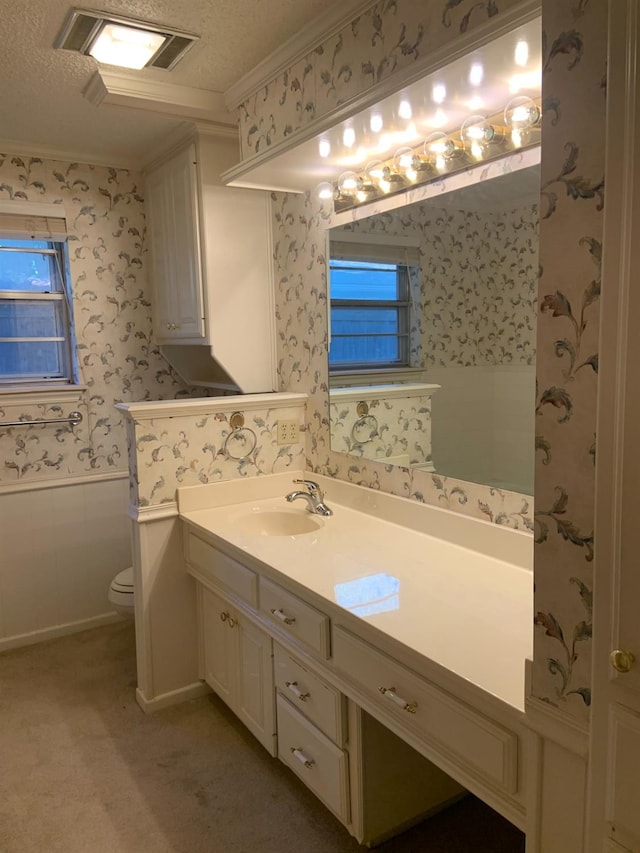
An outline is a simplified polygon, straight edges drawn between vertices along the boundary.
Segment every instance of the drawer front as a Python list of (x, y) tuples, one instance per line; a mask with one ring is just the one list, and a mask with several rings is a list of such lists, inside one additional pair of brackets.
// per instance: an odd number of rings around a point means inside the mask
[(330, 625), (328, 617), (281, 587), (265, 578), (260, 577), (260, 610), (290, 636), (300, 641), (324, 658), (329, 658), (329, 633)]
[(462, 767), (466, 767), (509, 794), (515, 793), (517, 786), (518, 735), (498, 724), (453, 697), (430, 684), (411, 671), (340, 627), (335, 627), (333, 635), (333, 657), (336, 665), (367, 692), (380, 708), (384, 708), (405, 728), (419, 735), (425, 742)]
[(219, 551), (187, 528), (185, 539), (185, 558), (187, 562), (204, 573), (221, 586), (237, 595), (253, 607), (257, 607), (257, 577), (256, 573)]
[(343, 822), (349, 821), (348, 769), (346, 753), (335, 745), (312, 724), (280, 694), (277, 695), (277, 705), (278, 756)]
[(344, 697), (339, 691), (308, 670), (304, 665), (279, 646), (274, 643), (274, 665), (276, 686), (280, 692), (325, 734), (341, 747), (345, 743), (344, 722), (346, 716), (344, 712)]

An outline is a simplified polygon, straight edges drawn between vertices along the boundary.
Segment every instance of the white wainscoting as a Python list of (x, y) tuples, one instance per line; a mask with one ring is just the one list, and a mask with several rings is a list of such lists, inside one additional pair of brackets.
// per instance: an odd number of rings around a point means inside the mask
[(131, 544), (130, 523), (127, 516), (128, 494), (127, 474), (77, 481), (34, 484), (30, 489), (3, 487), (0, 493), (0, 651), (96, 626), (116, 618), (107, 599), (109, 585), (115, 574), (131, 564)]

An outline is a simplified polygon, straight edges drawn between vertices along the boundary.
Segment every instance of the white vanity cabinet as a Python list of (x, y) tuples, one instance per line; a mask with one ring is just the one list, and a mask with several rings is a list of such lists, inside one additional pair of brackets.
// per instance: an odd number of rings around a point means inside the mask
[(198, 592), (201, 600), (201, 635), (202, 639), (204, 679), (223, 700), (271, 754), (275, 755), (275, 730), (272, 655), (272, 641), (268, 634), (250, 622), (241, 611), (233, 607), (227, 600), (201, 585)]
[(275, 387), (275, 314), (273, 290), (272, 232), (269, 194), (264, 191), (227, 187), (220, 182), (220, 174), (237, 160), (237, 140), (231, 136), (218, 135), (197, 126), (151, 162), (145, 170), (146, 212), (149, 224), (153, 295), (152, 313), (155, 339), (165, 356), (185, 379), (193, 384), (239, 390), (244, 393), (273, 391)]
[(183, 530), (184, 552), (188, 572), (196, 579), (201, 653), (201, 674), (206, 683), (220, 696), (272, 755), (277, 755), (332, 812), (360, 842), (369, 845), (382, 841), (462, 796), (465, 789), (346, 696), (331, 669), (331, 619), (327, 614), (253, 567), (245, 565), (206, 539), (205, 534), (185, 523)]

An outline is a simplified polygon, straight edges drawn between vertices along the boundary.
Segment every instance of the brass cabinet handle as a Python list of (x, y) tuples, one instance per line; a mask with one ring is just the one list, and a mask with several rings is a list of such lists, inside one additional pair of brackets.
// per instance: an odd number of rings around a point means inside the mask
[(610, 663), (617, 672), (624, 673), (629, 673), (635, 662), (635, 656), (632, 652), (618, 649), (614, 649), (610, 655)]
[(308, 768), (312, 768), (315, 762), (311, 759), (307, 758), (304, 754), (300, 748), (290, 747), (290, 751), (304, 766)]
[(219, 614), (221, 621), (225, 622), (229, 617), (229, 615), (228, 613), (223, 611)]
[(296, 681), (285, 681), (285, 685), (295, 697), (304, 703), (310, 696), (310, 692), (302, 692), (298, 686)]
[(408, 702), (397, 694), (394, 687), (387, 688), (382, 686), (379, 688), (379, 692), (392, 701), (408, 713), (415, 714), (418, 706), (416, 702)]
[(227, 623), (230, 628), (233, 628), (237, 625), (238, 621), (236, 618), (230, 616), (228, 617), (228, 621)]
[(288, 616), (280, 609), (271, 608), (270, 613), (285, 624), (290, 625), (296, 622), (295, 617)]

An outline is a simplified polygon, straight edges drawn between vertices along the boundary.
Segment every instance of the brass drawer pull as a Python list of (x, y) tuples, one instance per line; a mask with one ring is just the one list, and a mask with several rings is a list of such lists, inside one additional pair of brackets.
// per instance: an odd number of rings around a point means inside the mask
[(301, 701), (304, 702), (310, 697), (310, 693), (308, 692), (303, 693), (300, 689), (295, 681), (286, 681), (285, 684), (286, 686), (294, 696)]
[(226, 612), (224, 611), (219, 614), (221, 621), (226, 622), (229, 617), (229, 614)]
[(290, 751), (296, 758), (299, 761), (306, 767), (310, 769), (312, 768), (315, 762), (311, 759), (308, 759), (299, 748), (290, 747)]
[(387, 688), (381, 686), (378, 691), (388, 698), (408, 713), (415, 714), (418, 706), (416, 702), (408, 702), (397, 694), (394, 687)]
[(228, 625), (230, 628), (234, 628), (237, 624), (237, 619), (233, 617), (229, 616), (228, 619)]
[(282, 622), (287, 625), (291, 625), (295, 623), (295, 617), (288, 616), (280, 609), (271, 608), (270, 611), (272, 615), (273, 615)]

